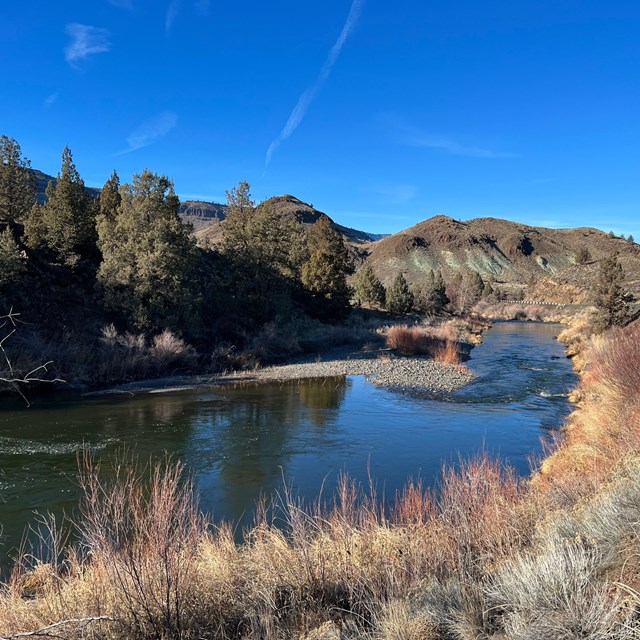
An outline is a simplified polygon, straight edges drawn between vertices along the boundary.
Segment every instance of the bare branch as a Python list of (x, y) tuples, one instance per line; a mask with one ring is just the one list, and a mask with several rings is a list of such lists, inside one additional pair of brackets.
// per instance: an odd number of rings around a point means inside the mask
[(99, 616), (80, 618), (75, 618), (63, 620), (33, 631), (19, 632), (0, 638), (0, 640), (12, 640), (25, 637), (67, 637), (65, 636), (60, 636), (49, 632), (63, 626), (75, 624), (80, 625), (85, 625), (93, 622), (102, 621), (113, 621), (113, 617), (104, 615)]

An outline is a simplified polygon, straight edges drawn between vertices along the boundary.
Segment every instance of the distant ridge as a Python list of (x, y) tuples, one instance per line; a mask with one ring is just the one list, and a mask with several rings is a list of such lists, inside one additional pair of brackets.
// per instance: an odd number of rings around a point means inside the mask
[[(429, 270), (441, 270), (447, 280), (460, 271), (476, 271), (485, 279), (516, 291), (528, 288), (528, 295), (544, 300), (553, 300), (555, 296), (564, 300), (584, 302), (588, 296), (588, 289), (597, 271), (599, 259), (617, 252), (627, 275), (628, 287), (640, 293), (640, 246), (625, 239), (591, 228), (549, 229), (490, 217), (461, 221), (439, 214), (365, 247), (368, 253), (367, 261), (385, 284), (389, 285), (398, 272), (402, 272), (409, 283), (419, 284)], [(588, 251), (590, 258), (585, 264), (577, 264), (579, 252), (584, 249)]]

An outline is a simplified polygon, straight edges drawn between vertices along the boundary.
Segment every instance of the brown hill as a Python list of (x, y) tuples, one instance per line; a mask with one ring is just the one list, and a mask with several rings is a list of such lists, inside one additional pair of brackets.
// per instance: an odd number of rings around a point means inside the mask
[[(321, 211), (291, 195), (286, 194), (270, 198), (265, 202), (274, 206), (280, 214), (293, 214), (301, 224), (308, 226), (315, 224), (320, 217), (325, 214)], [(196, 231), (196, 236), (199, 242), (209, 246), (219, 244), (222, 238), (224, 223), (227, 207), (223, 205), (213, 205), (223, 209), (222, 214), (215, 218), (211, 218), (207, 225), (200, 226)], [(381, 236), (345, 227), (332, 221), (333, 226), (342, 234), (346, 241), (355, 246), (378, 240)], [(192, 204), (209, 204), (207, 203), (188, 203)]]
[[(633, 290), (640, 291), (640, 246), (628, 241), (591, 228), (553, 229), (532, 226), (495, 218), (482, 218), (460, 221), (442, 215), (433, 217), (405, 230), (366, 246), (369, 255), (367, 259), (384, 284), (389, 285), (398, 272), (402, 272), (410, 284), (418, 284), (429, 270), (442, 270), (446, 280), (459, 271), (476, 271), (485, 279), (497, 284), (499, 288), (516, 293), (528, 286), (527, 295), (537, 295), (539, 300), (550, 299), (554, 288), (562, 285), (564, 302), (567, 296), (582, 302), (597, 270), (597, 260), (616, 251), (628, 276), (628, 283)], [(592, 258), (586, 264), (577, 264), (578, 253), (586, 248)]]

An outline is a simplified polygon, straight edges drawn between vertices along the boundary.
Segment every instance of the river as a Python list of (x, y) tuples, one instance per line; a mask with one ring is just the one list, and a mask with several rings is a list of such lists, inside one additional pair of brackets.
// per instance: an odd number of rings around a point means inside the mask
[(412, 476), (433, 484), (443, 463), (452, 463), (483, 450), (501, 457), (521, 474), (529, 473), (531, 459), (541, 455), (542, 445), (561, 424), (571, 408), (566, 396), (577, 380), (556, 338), (560, 325), (504, 322), (496, 324), (484, 334), (484, 343), (473, 350), (468, 364), (478, 376), (468, 387), (439, 398), (419, 398), (382, 389), (359, 377), (233, 387), (202, 388), (183, 391), (83, 398), (37, 398), (29, 409), (17, 399), (6, 401), (0, 410), (0, 520), (3, 530), (0, 564), (4, 563), (36, 512), (73, 513), (77, 500), (77, 455), (87, 447), (102, 461), (105, 472), (122, 447), (133, 447), (142, 461), (168, 452), (185, 463), (195, 481), (202, 507), (213, 519), (247, 523), (257, 498), (283, 488), (285, 482), (306, 500), (330, 494), (341, 471), (366, 484), (370, 475), (388, 499)]

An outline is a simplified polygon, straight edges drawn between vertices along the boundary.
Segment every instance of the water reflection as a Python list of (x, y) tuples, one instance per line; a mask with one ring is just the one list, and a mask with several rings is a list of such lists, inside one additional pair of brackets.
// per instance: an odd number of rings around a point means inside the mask
[(287, 466), (297, 449), (291, 442), (308, 428), (322, 429), (336, 422), (350, 383), (343, 377), (329, 379), (297, 381), (278, 385), (257, 385), (225, 390), (221, 398), (202, 406), (194, 422), (186, 452), (186, 462), (192, 468), (199, 469), (197, 479), (203, 506), (236, 522), (247, 520), (247, 510), (261, 492), (268, 496), (281, 487)]

